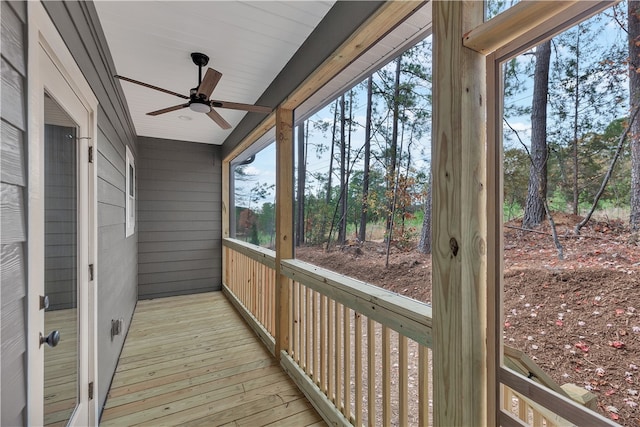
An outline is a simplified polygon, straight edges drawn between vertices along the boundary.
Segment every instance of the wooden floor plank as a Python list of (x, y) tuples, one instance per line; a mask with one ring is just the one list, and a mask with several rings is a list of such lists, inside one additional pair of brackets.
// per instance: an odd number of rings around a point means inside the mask
[[(278, 389), (275, 394), (263, 393), (255, 394), (248, 400), (235, 404), (224, 410), (185, 424), (186, 427), (196, 427), (219, 426), (232, 420), (240, 414), (257, 411), (262, 411), (275, 405), (281, 404), (279, 402), (289, 403), (297, 397), (297, 390), (291, 389)], [(258, 423), (253, 425), (262, 425), (262, 421)]]
[(227, 300), (221, 292), (139, 301), (137, 305), (101, 419), (101, 425), (216, 425), (259, 426), (291, 420), (312, 424), (322, 419)]
[(200, 354), (187, 357), (181, 360), (172, 360), (132, 369), (127, 370), (123, 372), (118, 372), (113, 381), (113, 385), (117, 387), (124, 383), (129, 383), (137, 381), (143, 381), (149, 377), (158, 377), (171, 374), (177, 372), (193, 369), (203, 365), (216, 363), (221, 368), (231, 366), (235, 364), (239, 357), (237, 354), (244, 355), (252, 351), (256, 351), (260, 352), (261, 349), (257, 348), (255, 343), (251, 343), (235, 346), (228, 352), (223, 349), (216, 350), (204, 355)]
[[(127, 395), (147, 390), (160, 389), (174, 382), (186, 379), (193, 379), (205, 375), (220, 377), (233, 375), (251, 370), (276, 364), (275, 360), (263, 359), (258, 359), (243, 364), (240, 360), (237, 365), (224, 369), (222, 369), (214, 363), (210, 365), (204, 365), (198, 368), (162, 377), (149, 379), (135, 383), (129, 383), (119, 387), (112, 387), (109, 393), (109, 399), (122, 397), (127, 398)], [(110, 405), (110, 399), (106, 402)]]
[(135, 418), (125, 418), (127, 425), (153, 426), (164, 425), (179, 425), (186, 426), (193, 422), (201, 426), (200, 420), (211, 414), (216, 414), (231, 409), (235, 411), (237, 407), (246, 403), (252, 408), (258, 406), (256, 402), (265, 397), (272, 398), (272, 404), (280, 404), (276, 401), (275, 394), (284, 394), (285, 396), (299, 393), (296, 387), (289, 383), (280, 383), (275, 385), (271, 384), (244, 392), (241, 385), (219, 390), (192, 398), (173, 402), (169, 405), (138, 413)]
[(154, 413), (156, 407), (163, 407), (163, 411), (168, 411), (166, 407), (175, 403), (181, 401), (180, 405), (188, 407), (193, 402), (197, 402), (203, 396), (208, 394), (218, 396), (224, 396), (237, 394), (241, 393), (254, 386), (253, 381), (262, 384), (273, 380), (273, 375), (279, 375), (278, 371), (272, 369), (270, 373), (264, 372), (259, 375), (264, 375), (258, 379), (253, 375), (242, 374), (224, 379), (224, 381), (211, 381), (202, 383), (187, 387), (167, 391), (163, 393), (151, 397), (121, 405), (111, 410), (109, 414), (110, 417), (120, 417), (137, 413), (150, 409), (149, 413)]
[[(265, 424), (277, 422), (302, 412), (312, 410), (312, 406), (304, 397), (290, 402), (285, 402), (278, 406), (271, 407), (264, 411), (253, 414), (242, 418), (238, 418), (228, 423), (222, 425), (225, 427), (251, 427), (260, 424)], [(318, 419), (322, 419), (318, 415)]]

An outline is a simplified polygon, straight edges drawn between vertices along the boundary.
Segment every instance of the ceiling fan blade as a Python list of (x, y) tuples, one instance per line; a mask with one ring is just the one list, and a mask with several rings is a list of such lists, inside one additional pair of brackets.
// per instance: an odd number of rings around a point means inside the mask
[(267, 114), (272, 112), (274, 108), (262, 106), (249, 104), (231, 102), (215, 100), (211, 100), (212, 105), (216, 107), (222, 108), (239, 110)]
[(169, 94), (185, 99), (189, 99), (189, 96), (188, 96), (152, 85), (126, 77), (118, 75), (115, 75), (114, 77), (122, 80), (143, 86), (152, 89)]
[(189, 106), (188, 102), (187, 104), (181, 104), (159, 110), (154, 111), (146, 113), (147, 115), (154, 116), (158, 115), (177, 110), (188, 107)]
[(198, 88), (197, 96), (204, 96), (207, 100), (222, 77), (222, 73), (218, 71), (211, 68), (208, 68), (204, 77)]
[(217, 112), (212, 108), (210, 112), (206, 114), (213, 120), (223, 129), (230, 129), (232, 126)]

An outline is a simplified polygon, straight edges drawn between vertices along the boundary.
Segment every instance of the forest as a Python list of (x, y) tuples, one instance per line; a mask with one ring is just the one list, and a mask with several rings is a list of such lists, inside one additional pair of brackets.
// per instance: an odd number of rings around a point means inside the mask
[[(640, 123), (636, 120), (637, 108), (630, 94), (638, 92), (640, 81), (630, 58), (637, 58), (638, 31), (630, 26), (624, 2), (503, 64), (503, 93), (504, 221), (522, 217), (524, 228), (532, 228), (553, 219), (553, 211), (583, 215), (587, 221), (593, 214), (625, 219), (632, 231), (640, 228)], [(427, 37), (355, 86), (296, 127), (296, 244), (343, 245), (349, 242), (381, 239), (404, 247), (417, 240), (419, 251), (429, 253), (430, 208), (431, 38)], [(236, 232), (238, 237), (266, 246), (272, 243), (274, 212), (273, 200), (274, 184), (264, 174), (265, 167), (256, 167), (260, 160), (267, 167), (275, 163), (274, 147), (270, 145), (248, 162), (235, 168)], [(505, 2), (492, 2), (498, 12)]]

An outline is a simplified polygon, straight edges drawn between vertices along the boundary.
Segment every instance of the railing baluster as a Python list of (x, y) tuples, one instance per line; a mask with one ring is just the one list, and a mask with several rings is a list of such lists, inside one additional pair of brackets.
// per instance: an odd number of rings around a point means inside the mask
[(362, 368), (362, 360), (363, 356), (362, 349), (362, 342), (363, 338), (362, 333), (362, 315), (354, 311), (355, 323), (355, 356), (354, 354), (355, 368), (354, 376), (355, 384), (355, 426), (362, 426), (363, 421), (362, 410), (362, 377), (363, 373)]
[(328, 398), (335, 403), (335, 331), (335, 301), (329, 298), (328, 309), (328, 374)]
[(343, 308), (343, 321), (344, 325), (343, 336), (344, 341), (343, 350), (344, 360), (343, 367), (344, 375), (343, 379), (344, 389), (344, 414), (347, 419), (350, 419), (351, 415), (351, 339), (351, 329), (350, 314), (351, 310), (345, 306)]
[(294, 359), (299, 365), (300, 363), (300, 300), (300, 286), (298, 282), (294, 282), (293, 287), (293, 299), (294, 315), (293, 319), (294, 327), (294, 332), (291, 337), (293, 341), (292, 346), (294, 353)]
[(390, 426), (391, 420), (391, 400), (390, 377), (391, 358), (390, 353), (390, 333), (389, 328), (383, 325), (382, 328), (382, 396), (383, 418), (383, 426)]
[(342, 353), (343, 349), (342, 334), (342, 308), (341, 304), (337, 303), (335, 305), (335, 372), (335, 402), (338, 409), (344, 411), (344, 409), (341, 409), (342, 405), (342, 372), (343, 368), (342, 363)]
[(306, 372), (307, 368), (305, 361), (306, 356), (307, 342), (307, 306), (306, 289), (304, 285), (300, 284), (300, 317), (299, 321), (300, 325), (300, 359), (298, 363), (302, 369), (302, 370)]
[(532, 408), (532, 425), (535, 427), (542, 427), (543, 425), (543, 421), (544, 419), (540, 413)]
[(406, 336), (399, 334), (398, 342), (399, 348), (398, 356), (399, 360), (398, 362), (399, 368), (399, 396), (398, 400), (399, 408), (399, 424), (403, 426), (408, 425), (408, 346), (408, 340)]
[(313, 328), (312, 317), (311, 315), (313, 311), (312, 303), (312, 293), (311, 288), (305, 287), (305, 298), (306, 306), (305, 310), (306, 314), (305, 323), (305, 366), (306, 372), (311, 378), (313, 373), (312, 364), (312, 354), (313, 350), (312, 343)]
[(503, 408), (507, 412), (512, 413), (511, 392), (511, 390), (507, 387), (503, 385), (501, 385), (502, 396), (503, 404)]
[(311, 374), (312, 372), (311, 379), (315, 382), (318, 375), (318, 366), (316, 362), (318, 361), (318, 305), (316, 301), (316, 291), (311, 291), (311, 305), (313, 308), (311, 311)]
[(369, 426), (376, 426), (376, 336), (375, 325), (372, 320), (368, 318), (367, 321), (367, 388), (368, 386), (367, 395), (367, 407), (368, 405), (367, 421)]
[(528, 423), (528, 406), (518, 395), (518, 402), (519, 416), (520, 420), (524, 421)]
[(430, 395), (429, 390), (429, 367), (428, 354), (429, 350), (425, 347), (419, 344), (418, 365), (418, 373), (419, 377), (418, 382), (419, 392), (419, 426), (429, 426), (429, 399)]
[(327, 356), (328, 351), (327, 340), (327, 297), (324, 295), (320, 295), (320, 326), (321, 330), (320, 355), (320, 388), (328, 397), (328, 384), (327, 367), (328, 363)]

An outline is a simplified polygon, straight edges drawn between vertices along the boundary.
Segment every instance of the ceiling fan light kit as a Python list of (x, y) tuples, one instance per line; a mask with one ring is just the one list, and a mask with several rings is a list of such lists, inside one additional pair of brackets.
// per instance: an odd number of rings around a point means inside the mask
[(196, 88), (191, 89), (188, 96), (129, 78), (118, 75), (113, 77), (179, 97), (189, 101), (185, 104), (181, 104), (147, 113), (147, 115), (155, 116), (188, 107), (192, 111), (206, 114), (223, 129), (230, 129), (231, 125), (212, 107), (232, 109), (267, 114), (271, 112), (272, 108), (262, 106), (215, 100), (211, 100), (210, 97), (213, 91), (222, 77), (222, 73), (212, 68), (207, 68), (206, 72), (203, 80), (202, 73), (202, 68), (208, 64), (209, 58), (206, 54), (195, 52), (190, 54), (193, 62), (198, 68), (198, 84)]
[(196, 99), (197, 100), (193, 100), (189, 103), (189, 107), (192, 111), (200, 113), (209, 113), (211, 110), (211, 106), (206, 102), (205, 101)]

